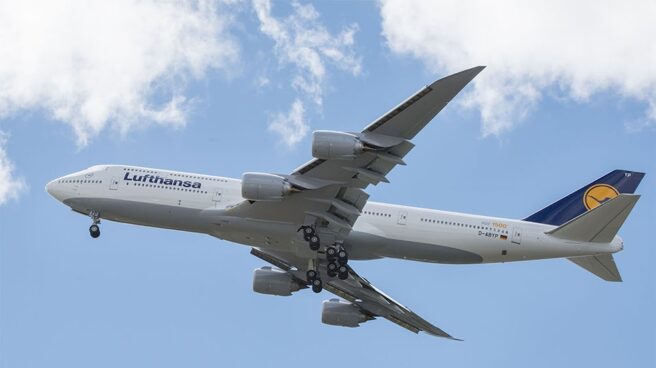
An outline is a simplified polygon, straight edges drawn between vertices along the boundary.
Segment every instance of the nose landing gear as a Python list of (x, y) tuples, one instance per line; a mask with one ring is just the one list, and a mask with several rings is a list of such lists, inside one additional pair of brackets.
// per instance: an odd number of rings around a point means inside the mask
[(91, 211), (89, 215), (92, 219), (93, 222), (89, 229), (90, 236), (93, 238), (98, 238), (100, 235), (100, 229), (98, 225), (100, 222), (99, 213), (96, 211)]

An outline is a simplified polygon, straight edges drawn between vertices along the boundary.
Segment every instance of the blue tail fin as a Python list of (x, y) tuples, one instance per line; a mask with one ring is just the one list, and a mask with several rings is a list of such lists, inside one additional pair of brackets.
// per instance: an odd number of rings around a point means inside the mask
[(635, 191), (645, 174), (640, 172), (635, 172), (623, 170), (615, 170), (558, 201), (535, 213), (524, 219), (526, 221), (548, 224), (559, 226), (591, 209), (596, 207), (608, 200), (613, 198), (622, 193), (631, 194)]

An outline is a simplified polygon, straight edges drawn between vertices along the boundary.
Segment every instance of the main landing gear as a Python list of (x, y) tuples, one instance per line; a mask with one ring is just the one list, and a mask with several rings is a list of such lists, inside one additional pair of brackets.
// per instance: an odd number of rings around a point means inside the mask
[(100, 235), (100, 229), (98, 225), (100, 222), (99, 213), (96, 211), (91, 211), (89, 215), (92, 219), (93, 222), (89, 229), (90, 236), (93, 238), (98, 238)]
[(308, 282), (312, 289), (314, 293), (319, 293), (322, 291), (323, 287), (322, 280), (321, 280), (317, 271), (313, 269), (309, 269), (306, 274)]
[(309, 225), (303, 225), (296, 231), (302, 231), (304, 240), (308, 242), (310, 249), (314, 251), (318, 251), (320, 247), (320, 239), (316, 232), (314, 227)]
[(326, 257), (328, 261), (327, 268), (327, 272), (328, 276), (333, 277), (338, 276), (339, 279), (344, 280), (348, 278), (348, 269), (347, 265), (348, 261), (348, 255), (346, 251), (340, 246), (331, 246), (326, 249)]
[[(327, 247), (324, 253), (327, 261), (326, 270), (327, 275), (332, 278), (337, 277), (342, 280), (346, 280), (349, 276), (347, 264), (348, 262), (348, 254), (339, 242)], [(311, 260), (306, 276), (308, 284), (316, 294), (323, 290), (323, 284), (316, 267), (319, 259)], [(321, 247), (320, 239), (314, 227), (310, 225), (303, 225), (296, 231), (302, 231), (304, 239), (308, 244), (311, 250), (318, 251)]]

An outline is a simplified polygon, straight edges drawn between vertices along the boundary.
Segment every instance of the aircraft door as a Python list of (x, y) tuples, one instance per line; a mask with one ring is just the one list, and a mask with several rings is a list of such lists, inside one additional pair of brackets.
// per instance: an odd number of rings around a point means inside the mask
[(521, 244), (521, 235), (522, 231), (521, 228), (515, 227), (512, 230), (511, 238), (511, 242), (515, 244)]
[(112, 177), (110, 183), (109, 189), (112, 190), (117, 190), (118, 188), (119, 182), (119, 178), (117, 177)]
[(219, 207), (219, 205), (222, 199), (222, 189), (218, 188), (217, 188), (213, 196), (212, 200), (215, 207)]
[(400, 225), (406, 225), (407, 221), (407, 212), (405, 211), (400, 211), (398, 217), (397, 223)]

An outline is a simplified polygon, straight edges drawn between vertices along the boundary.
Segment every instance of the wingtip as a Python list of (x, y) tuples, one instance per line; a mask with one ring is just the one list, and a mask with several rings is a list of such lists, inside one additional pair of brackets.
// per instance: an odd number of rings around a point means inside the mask
[(457, 81), (458, 84), (462, 84), (461, 87), (462, 88), (477, 76), (487, 66), (477, 66), (457, 72), (441, 78), (433, 82), (429, 87), (434, 87), (441, 83), (447, 83), (447, 81)]

